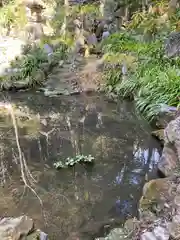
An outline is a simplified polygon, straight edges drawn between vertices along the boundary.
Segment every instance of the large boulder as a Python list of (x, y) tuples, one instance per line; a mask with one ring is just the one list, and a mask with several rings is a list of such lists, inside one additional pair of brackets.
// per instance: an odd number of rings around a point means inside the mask
[(152, 180), (145, 184), (143, 190), (143, 194), (140, 200), (140, 205), (139, 203), (140, 211), (147, 211), (152, 210), (154, 206), (157, 206), (157, 204), (161, 203), (163, 204), (171, 199), (171, 194), (172, 180), (168, 178), (163, 178), (165, 179), (158, 179)]
[(47, 240), (48, 238), (47, 234), (44, 233), (39, 230), (35, 230), (34, 228), (34, 224), (32, 219), (26, 216), (23, 216), (15, 218), (10, 217), (2, 218), (0, 221), (0, 240), (10, 240), (8, 239), (17, 240), (23, 239), (32, 240), (38, 240), (36, 239), (43, 240)]
[(180, 55), (180, 32), (174, 32), (173, 34), (172, 32), (165, 42), (165, 53), (167, 57), (176, 57)]
[(174, 144), (166, 143), (165, 142), (164, 146), (161, 158), (160, 157), (160, 162), (158, 164), (158, 168), (161, 173), (163, 173), (164, 176), (169, 176), (173, 175), (173, 174), (177, 167), (178, 163), (177, 154), (176, 155), (176, 150), (173, 145)]
[(26, 236), (32, 231), (34, 227), (33, 220), (26, 216), (20, 216), (22, 217), (13, 218), (7, 217), (9, 218), (3, 218), (0, 222), (0, 239), (3, 240), (13, 239), (14, 240), (19, 240), (20, 238), (21, 237)]
[(163, 151), (162, 156), (158, 165), (158, 169), (166, 176), (169, 176), (175, 173), (176, 170), (178, 170), (180, 162), (180, 117), (177, 117), (177, 118), (169, 123), (164, 132), (164, 147)]

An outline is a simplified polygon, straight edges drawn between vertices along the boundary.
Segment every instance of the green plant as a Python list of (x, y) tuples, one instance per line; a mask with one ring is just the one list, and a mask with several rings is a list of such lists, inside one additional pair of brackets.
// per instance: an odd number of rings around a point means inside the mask
[(18, 5), (18, 2), (11, 1), (7, 4), (6, 4), (1, 8), (0, 9), (0, 26), (3, 26), (1, 27), (9, 29), (12, 27), (20, 28), (24, 27), (27, 22), (26, 14), (25, 11), (25, 7), (21, 6), (23, 5)]
[[(129, 69), (127, 78), (123, 81), (120, 67), (114, 68), (109, 68), (105, 77), (107, 85), (106, 89), (108, 94), (112, 92), (123, 97), (130, 97), (134, 96), (135, 103), (138, 110), (149, 120), (151, 120), (159, 114), (161, 104), (164, 103), (174, 106), (178, 106), (179, 102), (178, 97), (180, 93), (180, 73), (179, 69), (180, 65), (180, 58), (173, 59), (169, 59), (164, 56), (163, 40), (155, 40), (149, 43), (139, 41), (134, 39), (126, 33), (127, 34), (113, 34), (104, 44), (105, 52), (110, 51), (109, 56), (111, 57), (116, 51), (120, 54), (115, 54), (117, 62), (126, 61), (126, 56), (131, 56), (136, 60), (137, 66), (133, 71)], [(133, 62), (129, 62), (129, 67), (133, 65)], [(121, 54), (125, 52), (125, 55)], [(122, 55), (124, 59), (121, 59)]]
[(1, 82), (4, 84), (10, 80), (12, 80), (11, 81), (13, 85), (13, 82), (21, 81), (32, 87), (36, 86), (37, 85), (42, 85), (43, 81), (44, 81), (49, 68), (51, 66), (57, 65), (60, 61), (66, 58), (66, 52), (67, 46), (64, 44), (59, 44), (59, 45), (54, 51), (51, 56), (48, 57), (47, 53), (44, 51), (43, 47), (44, 45), (41, 47), (38, 46), (34, 47), (27, 45), (24, 50), (25, 51), (25, 55), (20, 56), (16, 58), (12, 63), (11, 61), (11, 66), (13, 69), (17, 69), (19, 71), (16, 71), (10, 75), (10, 79), (9, 78), (4, 78)]
[(78, 163), (92, 163), (94, 161), (94, 157), (93, 157), (90, 155), (84, 156), (86, 155), (75, 155), (77, 156), (70, 158), (72, 157), (67, 157), (69, 158), (65, 159), (65, 161), (59, 161), (55, 163), (54, 164), (55, 168), (57, 169), (62, 168), (67, 168), (71, 166), (73, 166)]

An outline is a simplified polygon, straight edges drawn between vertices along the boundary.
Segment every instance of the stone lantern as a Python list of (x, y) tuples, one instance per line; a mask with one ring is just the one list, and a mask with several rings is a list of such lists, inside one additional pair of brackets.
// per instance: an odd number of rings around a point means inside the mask
[(23, 4), (25, 5), (26, 9), (26, 14), (28, 22), (27, 27), (26, 25), (26, 30), (28, 34), (28, 39), (35, 40), (40, 39), (44, 34), (43, 28), (43, 24), (42, 11), (45, 9), (44, 4), (44, 3), (39, 0), (24, 0)]

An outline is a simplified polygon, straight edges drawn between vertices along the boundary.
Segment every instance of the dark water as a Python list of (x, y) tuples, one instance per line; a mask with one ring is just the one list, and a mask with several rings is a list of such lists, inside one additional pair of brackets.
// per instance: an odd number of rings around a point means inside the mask
[[(19, 141), (29, 169), (36, 182), (33, 187), (44, 204), (42, 208), (37, 197), (29, 190), (24, 188), (19, 165), (19, 159), (12, 121), (8, 113), (0, 109), (0, 175), (1, 183), (0, 212), (1, 216), (26, 214), (32, 217), (37, 225), (49, 234), (50, 239), (92, 239), (99, 234), (105, 233), (111, 226), (122, 223), (128, 216), (137, 216), (137, 205), (147, 173), (152, 172), (158, 161), (161, 150), (159, 144), (150, 134), (152, 129), (141, 119), (136, 116), (132, 103), (121, 101), (117, 104), (110, 102), (103, 96), (90, 96), (84, 95), (80, 96), (48, 98), (38, 93), (23, 93), (1, 96), (1, 100), (9, 101), (14, 105), (19, 135)], [(56, 171), (52, 164), (69, 156), (73, 157), (78, 154), (91, 155), (95, 157), (95, 165), (89, 166), (77, 165), (73, 168)], [(31, 175), (26, 174), (27, 181), (32, 181)], [(29, 172), (26, 167), (25, 173)]]

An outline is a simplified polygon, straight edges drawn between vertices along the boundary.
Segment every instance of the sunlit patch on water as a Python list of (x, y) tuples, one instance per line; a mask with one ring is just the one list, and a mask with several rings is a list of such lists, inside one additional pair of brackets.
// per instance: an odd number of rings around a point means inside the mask
[[(78, 239), (91, 239), (99, 233), (103, 233), (103, 226), (111, 225), (112, 220), (123, 222), (126, 217), (137, 215), (137, 204), (147, 175), (154, 170), (160, 157), (161, 149), (156, 139), (151, 137), (151, 128), (135, 114), (132, 103), (121, 101), (117, 104), (107, 101), (106, 97), (95, 95), (85, 95), (70, 97), (47, 98), (38, 93), (20, 93), (1, 97), (3, 101), (7, 99), (12, 104), (18, 130), (18, 136), (23, 158), (26, 162), (25, 169), (27, 181), (31, 180), (32, 186), (42, 201), (42, 207), (37, 198), (30, 189), (25, 189), (20, 170), (17, 143), (11, 116), (0, 110), (0, 173), (1, 185), (0, 212), (1, 216), (26, 214), (33, 218), (38, 226), (50, 235), (50, 239), (72, 239), (73, 235)], [(90, 166), (78, 164), (71, 168), (57, 171), (53, 166), (54, 162), (78, 155), (86, 156), (90, 154), (95, 158), (95, 164)]]

